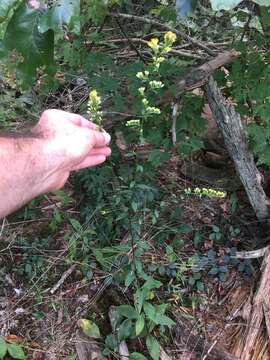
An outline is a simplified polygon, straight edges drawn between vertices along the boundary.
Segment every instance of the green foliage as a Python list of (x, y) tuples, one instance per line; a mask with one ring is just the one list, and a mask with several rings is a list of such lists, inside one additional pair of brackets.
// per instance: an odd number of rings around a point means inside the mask
[(2, 360), (6, 358), (6, 355), (9, 355), (12, 359), (21, 360), (25, 360), (26, 358), (26, 357), (23, 350), (21, 346), (15, 343), (7, 342), (3, 339), (5, 338), (0, 337), (0, 359)]
[(3, 42), (4, 46), (7, 50), (16, 50), (23, 57), (23, 61), (21, 61), (17, 67), (17, 72), (18, 78), (22, 80), (26, 84), (32, 83), (35, 78), (36, 70), (38, 67), (45, 66), (47, 72), (51, 72), (53, 65), (53, 53), (54, 49), (53, 45), (54, 39), (54, 33), (50, 30), (43, 33), (40, 33), (38, 29), (38, 22), (40, 18), (40, 14), (36, 9), (29, 7), (26, 3), (22, 3), (15, 11), (11, 19), (8, 24)]
[(232, 86), (229, 90), (237, 103), (237, 108), (242, 116), (253, 117), (255, 121), (251, 122), (247, 125), (247, 129), (250, 139), (250, 146), (257, 157), (259, 165), (260, 164), (270, 165), (270, 147), (269, 142), (270, 134), (269, 125), (270, 97), (269, 86), (268, 86), (270, 78), (269, 57), (270, 56), (269, 52), (259, 54), (254, 48), (248, 49), (244, 48), (242, 57), (233, 64), (229, 78), (232, 82)]
[(165, 326), (172, 326), (176, 323), (165, 314), (168, 304), (161, 304), (155, 305), (150, 302), (155, 298), (155, 289), (158, 289), (162, 284), (158, 281), (142, 272), (137, 269), (139, 276), (146, 281), (141, 286), (136, 289), (134, 296), (134, 306), (130, 305), (121, 305), (116, 307), (115, 310), (117, 316), (114, 317), (113, 328), (118, 329), (116, 333), (108, 336), (106, 342), (108, 346), (113, 351), (121, 341), (129, 338), (130, 337), (145, 337), (146, 346), (153, 360), (154, 359), (158, 359), (160, 346), (158, 342), (152, 334), (153, 330), (157, 327), (163, 328)]
[(80, 0), (56, 0), (53, 4), (41, 17), (39, 21), (38, 29), (40, 33), (46, 33), (50, 29), (57, 33), (61, 29), (63, 30), (65, 26), (68, 26), (69, 30), (73, 31), (78, 34), (80, 30)]
[(16, 5), (22, 1), (12, 0), (2, 0), (0, 4), (0, 23), (4, 22), (7, 18), (9, 13), (12, 8), (15, 8)]

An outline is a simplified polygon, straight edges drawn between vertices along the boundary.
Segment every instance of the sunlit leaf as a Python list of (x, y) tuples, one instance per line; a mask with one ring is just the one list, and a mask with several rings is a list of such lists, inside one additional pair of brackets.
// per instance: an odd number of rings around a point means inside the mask
[(79, 325), (83, 331), (85, 335), (86, 335), (91, 338), (99, 338), (101, 337), (99, 327), (93, 322), (87, 319), (80, 319), (79, 321)]

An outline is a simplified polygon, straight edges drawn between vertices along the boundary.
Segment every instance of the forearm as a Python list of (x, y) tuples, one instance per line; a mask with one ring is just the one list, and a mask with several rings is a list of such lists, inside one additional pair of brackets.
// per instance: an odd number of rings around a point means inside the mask
[(0, 203), (0, 218), (4, 217), (22, 206), (39, 194), (39, 186), (38, 186), (41, 175), (40, 163), (39, 159), (40, 143), (41, 140), (36, 137), (30, 136), (11, 136), (13, 135), (3, 136), (0, 135), (0, 194), (1, 198)]

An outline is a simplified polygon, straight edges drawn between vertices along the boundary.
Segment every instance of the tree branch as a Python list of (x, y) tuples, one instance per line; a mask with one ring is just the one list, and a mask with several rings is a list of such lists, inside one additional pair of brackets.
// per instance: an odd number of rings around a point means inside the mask
[(137, 16), (128, 14), (120, 13), (115, 13), (111, 12), (107, 15), (114, 17), (120, 17), (129, 20), (133, 21), (131, 20), (142, 22), (160, 27), (168, 31), (171, 31), (175, 33), (187, 41), (198, 47), (203, 50), (208, 54), (212, 56), (214, 56), (216, 53), (207, 46), (198, 40), (195, 39), (191, 37), (184, 32), (165, 24), (163, 24), (155, 20), (150, 19), (146, 17)]

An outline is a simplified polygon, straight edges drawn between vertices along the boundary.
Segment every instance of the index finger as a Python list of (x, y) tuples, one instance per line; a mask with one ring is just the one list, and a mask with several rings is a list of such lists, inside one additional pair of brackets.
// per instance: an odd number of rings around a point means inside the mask
[(78, 126), (85, 127), (93, 130), (97, 130), (98, 128), (98, 126), (92, 122), (86, 119), (82, 116), (77, 114), (71, 113), (69, 113), (69, 120), (74, 124)]
[(106, 132), (104, 131), (101, 132), (97, 130), (92, 130), (91, 133), (91, 139), (92, 147), (94, 148), (98, 148), (103, 147), (109, 144), (111, 139), (110, 135)]

